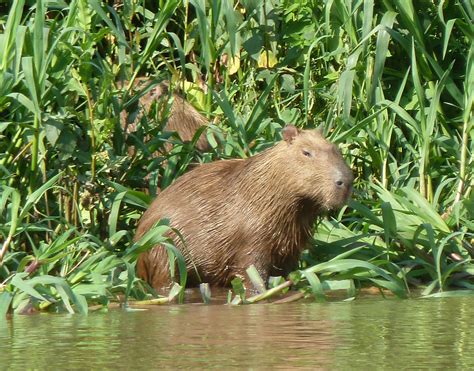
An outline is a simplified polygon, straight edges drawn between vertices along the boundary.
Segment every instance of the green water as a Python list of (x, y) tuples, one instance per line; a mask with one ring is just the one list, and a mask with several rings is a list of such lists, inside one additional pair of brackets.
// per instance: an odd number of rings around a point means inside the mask
[(151, 369), (172, 368), (203, 369), (214, 368), (221, 369), (230, 367), (260, 369), (280, 368), (337, 369), (459, 369), (466, 370), (474, 368), (474, 297), (422, 300), (362, 299), (351, 302), (271, 305), (267, 304), (233, 307), (221, 305), (182, 305), (155, 307), (143, 312), (128, 312), (116, 310), (105, 313), (93, 313), (88, 316), (43, 314), (27, 316), (16, 316), (0, 324), (0, 369)]

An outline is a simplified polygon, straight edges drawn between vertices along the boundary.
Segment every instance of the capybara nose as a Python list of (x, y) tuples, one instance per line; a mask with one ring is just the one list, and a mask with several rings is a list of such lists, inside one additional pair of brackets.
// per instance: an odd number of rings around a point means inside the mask
[(348, 171), (344, 172), (339, 173), (335, 180), (335, 184), (338, 189), (350, 189), (352, 186), (353, 181), (353, 177), (352, 172)]
[(345, 188), (351, 187), (352, 183), (352, 177), (350, 176), (341, 176), (335, 179), (335, 183), (336, 187), (340, 189)]
[(341, 194), (345, 202), (349, 197), (352, 192), (352, 185), (353, 181), (352, 177), (342, 177), (340, 178), (335, 180), (335, 186), (337, 190), (337, 192)]

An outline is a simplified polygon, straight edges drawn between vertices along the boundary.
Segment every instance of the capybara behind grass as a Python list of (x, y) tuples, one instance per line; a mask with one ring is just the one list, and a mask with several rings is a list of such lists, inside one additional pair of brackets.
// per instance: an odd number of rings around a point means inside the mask
[[(351, 194), (353, 175), (336, 146), (325, 140), (318, 130), (300, 130), (293, 126), (287, 126), (282, 130), (283, 140), (265, 151), (247, 159), (222, 160), (202, 165), (183, 175), (157, 197), (142, 217), (137, 228), (135, 239), (139, 238), (159, 220), (167, 217), (171, 225), (180, 231), (185, 241), (184, 247), (177, 237), (175, 243), (186, 259), (188, 275), (188, 287), (205, 281), (212, 285), (227, 286), (235, 276), (243, 277), (247, 288), (249, 283), (245, 271), (253, 263), (264, 280), (270, 275), (284, 275), (296, 268), (300, 254), (310, 238), (316, 217), (326, 212), (343, 206)], [(147, 281), (158, 291), (170, 284), (169, 259), (165, 248), (157, 246), (139, 256), (137, 268), (139, 276)]]
[[(173, 99), (167, 122), (164, 130), (177, 132), (183, 142), (190, 142), (198, 130), (203, 126), (207, 126), (208, 120), (201, 114), (189, 103), (177, 93), (172, 93)], [(164, 109), (170, 95), (169, 86), (169, 82), (161, 82), (152, 87), (149, 91), (140, 96), (138, 100), (138, 108), (121, 112), (121, 124), (128, 134), (136, 131), (136, 127), (142, 116), (148, 113), (153, 103), (159, 103), (158, 110), (160, 114), (164, 114)], [(133, 87), (134, 92), (144, 90), (151, 81), (149, 78), (144, 77), (135, 79)], [(204, 133), (202, 133), (196, 143), (196, 148), (201, 151), (206, 151), (211, 149)], [(118, 84), (119, 88), (123, 88), (128, 82)], [(167, 150), (171, 150), (171, 146), (167, 146)]]

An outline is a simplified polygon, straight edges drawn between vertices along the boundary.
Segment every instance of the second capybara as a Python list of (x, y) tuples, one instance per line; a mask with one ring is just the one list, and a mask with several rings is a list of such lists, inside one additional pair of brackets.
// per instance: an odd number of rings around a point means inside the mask
[[(180, 95), (173, 92), (172, 94), (173, 100), (166, 125), (164, 126), (165, 130), (176, 132), (183, 142), (187, 142), (191, 141), (198, 130), (203, 126), (208, 126), (208, 120)], [(121, 114), (121, 124), (128, 134), (135, 132), (137, 124), (143, 116), (147, 114), (154, 102), (160, 104), (159, 113), (164, 114), (164, 107), (170, 97), (169, 82), (162, 82), (155, 85), (148, 91), (138, 98), (138, 105), (133, 109), (124, 110)], [(152, 82), (150, 78), (142, 77), (135, 80), (133, 86), (133, 90), (135, 94), (141, 90), (143, 90)], [(196, 148), (201, 151), (206, 151), (211, 149), (204, 133), (202, 133), (196, 143)], [(128, 82), (118, 84), (119, 88), (123, 88)], [(167, 150), (172, 149), (168, 145)]]
[[(183, 175), (157, 197), (141, 218), (135, 236), (136, 241), (163, 217), (169, 219), (171, 226), (179, 230), (185, 241), (184, 246), (179, 238), (173, 239), (187, 261), (188, 287), (204, 282), (220, 286), (228, 286), (234, 277), (239, 276), (249, 285), (246, 269), (253, 264), (265, 281), (271, 275), (284, 275), (296, 268), (300, 254), (310, 239), (316, 217), (343, 206), (351, 194), (353, 175), (337, 147), (325, 139), (318, 130), (301, 130), (289, 124), (282, 131), (283, 140), (261, 153), (246, 159), (222, 160), (202, 165)], [(167, 250), (161, 246), (157, 246), (139, 256), (137, 266), (138, 275), (160, 291), (171, 283)]]

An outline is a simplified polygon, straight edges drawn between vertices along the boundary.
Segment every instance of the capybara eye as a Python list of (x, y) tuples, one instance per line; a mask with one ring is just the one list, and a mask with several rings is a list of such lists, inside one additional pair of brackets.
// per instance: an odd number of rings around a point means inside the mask
[(308, 157), (312, 157), (312, 153), (306, 150), (303, 150), (302, 152), (304, 156)]

